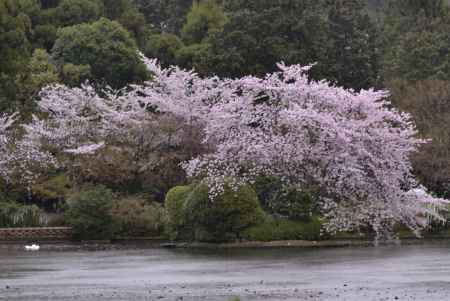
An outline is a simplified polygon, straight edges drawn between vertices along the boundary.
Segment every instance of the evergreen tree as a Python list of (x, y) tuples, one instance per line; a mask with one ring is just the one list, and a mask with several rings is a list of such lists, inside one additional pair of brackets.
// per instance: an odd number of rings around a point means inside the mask
[(0, 111), (10, 110), (14, 109), (14, 99), (17, 88), (14, 81), (17, 74), (24, 70), (30, 50), (29, 38), (31, 34), (31, 18), (26, 13), (32, 6), (33, 0), (22, 0), (18, 1), (12, 0), (0, 0), (0, 55), (1, 59), (0, 68)]
[(221, 7), (216, 4), (215, 0), (207, 0), (203, 1), (195, 1), (190, 12), (188, 12), (186, 24), (182, 27), (182, 39), (188, 44), (200, 43), (211, 34), (218, 32), (222, 32), (224, 27), (227, 22), (227, 19)]
[(379, 81), (380, 57), (380, 52), (378, 44), (379, 40), (378, 30), (364, 10), (365, 6), (365, 2), (361, 0), (338, 0), (332, 2), (328, 15), (328, 24), (329, 28), (328, 32), (330, 39), (327, 61), (328, 69), (327, 78), (336, 82), (348, 88), (361, 89), (376, 85)]
[(18, 87), (16, 95), (16, 100), (19, 104), (15, 109), (19, 109), (25, 116), (34, 111), (35, 107), (34, 101), (41, 89), (48, 85), (59, 81), (58, 73), (56, 68), (52, 63), (49, 54), (43, 49), (36, 49), (26, 67), (25, 71), (16, 76), (15, 85)]
[(91, 79), (99, 83), (105, 83), (115, 88), (120, 88), (132, 82), (137, 82), (146, 79), (148, 75), (139, 57), (137, 45), (128, 32), (117, 22), (103, 18), (98, 21), (91, 24), (81, 24), (74, 26), (63, 28), (58, 31), (58, 37), (52, 51), (52, 55), (61, 71), (68, 64), (72, 64), (78, 66), (89, 66), (92, 77)]
[(88, 23), (99, 19), (103, 15), (104, 11), (103, 3), (99, 0), (62, 0), (56, 9), (56, 17), (58, 21), (61, 26), (69, 26), (81, 23)]
[(384, 41), (383, 70), (384, 76), (387, 80), (397, 78), (401, 78), (414, 81), (428, 78), (443, 79), (450, 79), (449, 53), (450, 39), (450, 16), (448, 7), (440, 0), (423, 1), (403, 0), (401, 1), (390, 1), (388, 4), (388, 9), (383, 35)]
[(194, 0), (133, 0), (139, 10), (145, 16), (147, 23), (151, 24), (157, 31), (169, 33), (179, 34), (183, 25), (185, 22), (187, 13), (188, 13), (192, 6)]

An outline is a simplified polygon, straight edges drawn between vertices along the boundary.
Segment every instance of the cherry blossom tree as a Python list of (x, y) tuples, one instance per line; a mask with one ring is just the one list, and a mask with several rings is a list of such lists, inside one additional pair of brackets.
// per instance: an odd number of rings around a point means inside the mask
[[(106, 165), (116, 173), (117, 183), (135, 178), (142, 174), (149, 173), (163, 162), (161, 153), (183, 148), (181, 159), (175, 156), (174, 160), (184, 161), (198, 153), (197, 149), (201, 146), (200, 139), (195, 138), (199, 133), (197, 128), (185, 121), (185, 115), (180, 113), (184, 108), (171, 107), (166, 109), (160, 101), (168, 90), (175, 91), (170, 95), (175, 95), (186, 82), (179, 76), (177, 80), (171, 81), (180, 87), (168, 85), (156, 87), (153, 82), (116, 91), (110, 89), (99, 91), (87, 83), (78, 88), (72, 88), (62, 85), (55, 85), (47, 87), (40, 92), (41, 100), (38, 105), (41, 112), (45, 114), (45, 118), (34, 117), (32, 122), (24, 127), (27, 133), (26, 140), (54, 154), (61, 166), (69, 171), (74, 178), (79, 175), (96, 178), (105, 176), (104, 169), (99, 171), (99, 166)], [(198, 140), (190, 146), (185, 145), (190, 137)], [(186, 81), (190, 78), (189, 73), (179, 71), (185, 75)]]
[[(35, 116), (30, 124), (24, 125), (26, 132), (25, 140), (37, 145), (42, 149), (53, 154), (55, 159), (59, 162), (60, 167), (65, 168), (75, 180), (83, 167), (89, 168), (89, 162), (93, 162), (102, 151), (114, 144), (113, 140), (117, 143), (130, 140), (130, 136), (135, 135), (137, 130), (147, 121), (142, 115), (145, 110), (136, 102), (130, 103), (130, 107), (124, 110), (127, 105), (126, 98), (120, 98), (120, 91), (104, 90), (101, 96), (89, 83), (73, 89), (63, 85), (56, 85), (48, 86), (40, 92), (41, 100), (38, 105), (45, 118), (39, 118)], [(129, 124), (135, 124), (136, 128), (128, 128)]]
[[(311, 186), (318, 187), (321, 211), (326, 221), (325, 229), (329, 232), (348, 230), (371, 226), (380, 237), (391, 232), (394, 224), (403, 223), (416, 232), (426, 226), (429, 217), (440, 219), (439, 210), (446, 206), (446, 201), (432, 197), (415, 181), (409, 158), (419, 145), (426, 142), (417, 138), (417, 133), (409, 115), (396, 111), (386, 100), (388, 93), (384, 91), (364, 90), (357, 92), (335, 87), (324, 81), (311, 81), (306, 74), (310, 67), (279, 65), (280, 71), (262, 78), (248, 77), (237, 79), (201, 78), (193, 72), (174, 67), (162, 69), (156, 61), (142, 58), (153, 75), (152, 81), (119, 91), (103, 91), (99, 94), (89, 84), (77, 89), (60, 86), (47, 87), (41, 94), (40, 109), (49, 116), (44, 119), (35, 118), (31, 124), (25, 126), (28, 139), (42, 145), (47, 149), (58, 148), (52, 152), (75, 156), (92, 155), (112, 146), (130, 150), (140, 170), (151, 164), (151, 154), (166, 144), (188, 147), (182, 136), (196, 137), (189, 142), (201, 145), (201, 150), (190, 152), (183, 166), (188, 176), (202, 178), (210, 187), (211, 201), (223, 191), (224, 185), (232, 183), (235, 187), (254, 182), (257, 177), (263, 175), (278, 176), (285, 184), (301, 190)], [(161, 126), (163, 118), (172, 118), (169, 131)]]
[(354, 229), (370, 225), (380, 237), (390, 232), (396, 223), (402, 223), (417, 231), (426, 225), (426, 215), (440, 218), (435, 209), (443, 207), (446, 202), (423, 192), (414, 178), (409, 157), (423, 141), (417, 138), (417, 133), (408, 115), (392, 109), (386, 99), (388, 94), (384, 91), (364, 90), (358, 93), (333, 86), (324, 81), (320, 82), (310, 81), (306, 73), (309, 67), (280, 65), (280, 72), (268, 75), (262, 79), (253, 77), (224, 81), (221, 89), (229, 91), (213, 106), (206, 118), (205, 141), (212, 143), (216, 146), (213, 152), (195, 158), (185, 165), (190, 176), (204, 176), (215, 194), (222, 192), (224, 180), (234, 179), (237, 185), (254, 181), (258, 175), (276, 175), (286, 183), (301, 190), (312, 185), (320, 188), (321, 210), (327, 221), (325, 230), (332, 232)]

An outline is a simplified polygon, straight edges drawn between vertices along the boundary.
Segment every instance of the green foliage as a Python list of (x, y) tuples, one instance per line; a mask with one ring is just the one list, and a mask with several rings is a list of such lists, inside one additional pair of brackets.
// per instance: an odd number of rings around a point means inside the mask
[(32, 85), (38, 89), (44, 86), (54, 83), (58, 81), (57, 69), (52, 63), (49, 55), (46, 50), (42, 49), (35, 49), (29, 63), (28, 71), (30, 74), (30, 80)]
[(379, 84), (380, 62), (380, 56), (379, 33), (377, 28), (365, 11), (365, 1), (361, 0), (337, 0), (331, 5), (328, 17), (329, 46), (325, 60), (327, 69), (324, 74), (327, 79), (333, 81), (347, 88), (359, 89), (371, 87)]
[(92, 79), (98, 82), (104, 82), (115, 88), (120, 88), (131, 82), (138, 82), (148, 78), (147, 72), (137, 53), (137, 47), (135, 42), (130, 35), (119, 23), (103, 18), (98, 21), (91, 24), (82, 24), (63, 28), (58, 31), (58, 37), (53, 48), (52, 53), (53, 57), (60, 68), (69, 63), (76, 65), (80, 65), (89, 66), (91, 71)]
[(72, 187), (72, 183), (65, 174), (60, 174), (49, 178), (43, 182), (33, 185), (31, 190), (34, 197), (35, 198), (45, 202), (45, 201), (49, 201), (53, 200), (62, 201), (66, 199), (70, 195)]
[(192, 6), (193, 0), (133, 0), (139, 10), (145, 16), (147, 23), (152, 24), (158, 31), (162, 32), (178, 34), (186, 20), (186, 16)]
[(34, 47), (39, 48), (43, 48), (47, 50), (48, 51), (50, 51), (57, 37), (57, 27), (53, 25), (49, 24), (45, 24), (41, 25), (36, 25), (34, 29), (33, 41)]
[(129, 9), (122, 14), (117, 20), (121, 25), (131, 33), (138, 44), (140, 48), (144, 47), (149, 35), (151, 34), (149, 27), (146, 22), (144, 15), (135, 9)]
[(265, 222), (250, 228), (244, 231), (243, 236), (245, 239), (253, 241), (268, 241), (291, 240), (321, 240), (321, 233), (322, 221), (317, 217), (312, 217), (309, 222), (303, 222), (284, 219), (274, 219), (267, 216)]
[(151, 57), (159, 59), (162, 65), (167, 67), (174, 64), (176, 61), (176, 57), (177, 51), (183, 47), (183, 43), (176, 35), (167, 33), (163, 33), (159, 34), (155, 34), (150, 36), (146, 44), (144, 52), (147, 57)]
[(297, 220), (305, 222), (309, 221), (313, 215), (318, 213), (316, 209), (318, 200), (317, 193), (313, 187), (307, 189), (299, 190), (294, 187), (285, 187), (280, 180), (274, 177), (259, 177), (255, 183), (254, 186), (263, 207), (266, 211), (274, 215), (281, 216), (293, 220)]
[(29, 42), (29, 38), (31, 31), (31, 21), (29, 16), (21, 12), (21, 5), (26, 1), (6, 0), (0, 0), (0, 55), (1, 59), (0, 68), (0, 111), (10, 110), (14, 108), (15, 103), (13, 101), (17, 88), (14, 83), (17, 74), (22, 71), (27, 61)]
[(69, 26), (82, 23), (88, 23), (99, 19), (102, 14), (104, 9), (103, 4), (101, 0), (62, 0), (56, 9), (56, 16), (59, 22), (63, 26)]
[(227, 187), (223, 193), (212, 201), (209, 196), (209, 190), (207, 185), (203, 184), (183, 186), (176, 187), (170, 190), (167, 195), (165, 204), (167, 213), (167, 233), (171, 239), (188, 239), (200, 241), (223, 241), (239, 239), (242, 233), (245, 229), (262, 221), (264, 214), (261, 208), (255, 191), (249, 186), (244, 186), (235, 191)]
[(193, 188), (192, 186), (178, 186), (173, 188), (167, 193), (165, 201), (165, 209), (167, 214), (166, 227), (166, 232), (170, 239), (174, 240), (177, 239), (182, 239), (186, 238), (186, 232), (189, 232), (189, 226), (186, 220), (186, 204), (188, 196), (191, 192)]
[(194, 228), (194, 239), (200, 241), (224, 241), (233, 240), (241, 238), (241, 234), (245, 229), (262, 221), (264, 214), (261, 208), (255, 191), (249, 186), (242, 186), (236, 191), (226, 186), (224, 192), (213, 200), (210, 199), (207, 185), (203, 184), (198, 184), (187, 197), (187, 212), (188, 222), (192, 224)]
[(383, 67), (384, 76), (387, 80), (391, 80), (399, 78), (409, 80), (439, 79), (444, 80), (450, 79), (450, 72), (448, 46), (450, 39), (449, 31), (450, 27), (450, 19), (449, 8), (440, 0), (423, 1), (407, 0), (400, 1), (389, 1), (386, 13), (387, 15), (384, 26), (383, 38), (384, 42)]
[(191, 11), (188, 13), (186, 22), (182, 29), (182, 38), (187, 44), (200, 43), (208, 36), (214, 33), (221, 32), (228, 20), (221, 7), (216, 4), (215, 0), (206, 0), (202, 1), (194, 1)]
[(109, 239), (113, 237), (117, 230), (117, 226), (114, 221), (111, 211), (113, 203), (113, 195), (112, 191), (103, 186), (88, 186), (75, 193), (68, 199), (68, 209), (65, 213), (65, 217), (67, 224), (73, 228), (74, 239)]
[(198, 43), (194, 44), (180, 48), (175, 54), (177, 63), (181, 65), (181, 66), (194, 67), (196, 71), (202, 74), (208, 74), (210, 69), (208, 60), (210, 53), (210, 45), (206, 43)]
[[(208, 63), (202, 62), (200, 64), (210, 66), (207, 70), (202, 69), (202, 74), (215, 74), (228, 77), (236, 77), (248, 74), (257, 75), (262, 75), (275, 69), (276, 63), (282, 60), (288, 63), (295, 63), (309, 64), (320, 60), (318, 56), (323, 52), (324, 45), (321, 41), (326, 41), (323, 13), (317, 9), (317, 5), (311, 1), (299, 2), (291, 7), (284, 7), (272, 1), (231, 1), (226, 4), (228, 20), (222, 31), (211, 34), (202, 42), (210, 45), (207, 57)], [(198, 68), (198, 61), (192, 60), (192, 67)], [(186, 62), (178, 62), (182, 65)]]
[(202, 75), (218, 75), (224, 77), (237, 77), (249, 74), (261, 76), (275, 70), (277, 62), (283, 61), (289, 64), (308, 64), (317, 63), (313, 69), (312, 75), (317, 79), (326, 78), (340, 85), (356, 89), (366, 88), (378, 84), (380, 65), (379, 31), (365, 11), (365, 6), (363, 0), (317, 1), (302, 1), (283, 3), (272, 1), (253, 1), (232, 0), (223, 2), (225, 11), (214, 1), (195, 1), (182, 29), (181, 36), (186, 46), (177, 51), (175, 58), (177, 64), (187, 68), (194, 68)]
[(43, 216), (43, 212), (35, 205), (28, 206), (13, 202), (6, 202), (2, 201), (4, 202), (0, 202), (0, 227), (10, 228), (19, 227), (36, 227), (45, 226), (45, 220)]
[(112, 20), (115, 20), (121, 17), (123, 13), (127, 12), (132, 9), (133, 9), (133, 5), (132, 0), (102, 0), (104, 7), (105, 7), (106, 17)]
[(16, 99), (18, 102), (19, 108), (25, 113), (30, 113), (34, 111), (34, 100), (36, 99), (39, 92), (42, 88), (50, 84), (57, 83), (59, 80), (57, 69), (52, 63), (49, 55), (45, 49), (35, 49), (33, 54), (24, 72), (17, 75), (15, 83), (19, 88), (16, 94)]
[(118, 235), (122, 235), (134, 237), (145, 236), (143, 237), (155, 236), (159, 236), (162, 234), (166, 216), (164, 208), (160, 204), (152, 202), (151, 204), (140, 198), (132, 197), (130, 198), (120, 199), (113, 202), (111, 213), (118, 226)]
[(61, 76), (62, 80), (66, 85), (71, 86), (78, 86), (80, 85), (86, 81), (91, 77), (91, 66), (89, 65), (75, 65), (70, 63), (62, 65), (62, 69)]
[(412, 16), (416, 16), (422, 13), (428, 17), (433, 18), (440, 16), (444, 13), (447, 5), (448, 5), (448, 1), (442, 0), (386, 0), (386, 8), (388, 9), (387, 14), (390, 15), (405, 16), (403, 17), (411, 18)]
[(314, 211), (314, 207), (317, 203), (317, 199), (312, 191), (299, 191), (293, 188), (286, 188), (282, 193), (278, 202), (274, 202), (272, 207), (275, 212), (290, 219), (297, 220), (306, 221), (310, 220)]
[(43, 8), (45, 9), (52, 8), (56, 7), (61, 0), (40, 0), (42, 7)]
[(428, 20), (423, 21), (428, 23), (426, 28), (417, 28), (416, 30), (402, 33), (395, 44), (388, 48), (385, 57), (386, 62), (385, 71), (387, 78), (400, 78), (408, 80), (437, 79), (446, 80), (450, 80), (450, 55), (448, 51), (448, 46), (450, 42), (450, 16), (444, 20), (440, 19), (432, 21)]

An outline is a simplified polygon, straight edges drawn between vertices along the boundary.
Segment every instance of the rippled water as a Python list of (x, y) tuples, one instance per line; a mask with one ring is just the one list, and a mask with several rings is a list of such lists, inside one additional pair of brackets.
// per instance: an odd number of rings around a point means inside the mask
[(373, 300), (450, 300), (450, 243), (436, 243), (423, 245), (326, 249), (256, 249), (209, 251), (151, 249), (87, 252), (59, 252), (49, 251), (29, 252), (0, 249), (0, 300), (156, 300), (229, 300), (233, 296), (240, 296), (241, 300), (346, 300), (350, 301)]

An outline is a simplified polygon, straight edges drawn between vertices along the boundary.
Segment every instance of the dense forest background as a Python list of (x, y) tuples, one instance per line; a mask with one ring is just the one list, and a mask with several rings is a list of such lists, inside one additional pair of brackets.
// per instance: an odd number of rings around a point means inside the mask
[[(447, 125), (450, 118), (450, 20), (449, 1), (431, 0), (207, 0), (201, 1), (179, 0), (0, 0), (0, 112), (20, 111), (23, 121), (29, 120), (35, 111), (41, 88), (51, 83), (62, 83), (69, 86), (79, 86), (87, 80), (99, 87), (109, 86), (118, 89), (152, 78), (140, 60), (138, 50), (148, 57), (158, 58), (163, 66), (176, 65), (189, 69), (194, 68), (200, 75), (236, 78), (249, 74), (263, 75), (276, 69), (276, 63), (282, 61), (288, 64), (314, 64), (310, 76), (315, 79), (326, 79), (337, 85), (356, 90), (372, 88), (390, 90), (392, 103), (401, 110), (411, 113), (423, 137), (434, 139), (413, 158), (415, 171), (423, 184), (439, 196), (450, 197), (450, 130)], [(121, 176), (126, 174), (126, 162), (107, 163), (91, 167), (91, 174), (83, 175), (87, 181), (95, 181), (115, 189), (144, 192), (161, 201), (167, 190), (185, 180), (178, 163), (185, 157), (186, 150), (171, 149), (159, 154), (157, 160), (163, 162), (145, 175), (121, 182)], [(71, 182), (57, 173), (43, 180), (30, 191), (33, 201), (62, 199)], [(17, 188), (8, 187), (9, 197), (18, 198), (25, 193)], [(10, 193), (17, 190), (17, 197)]]

